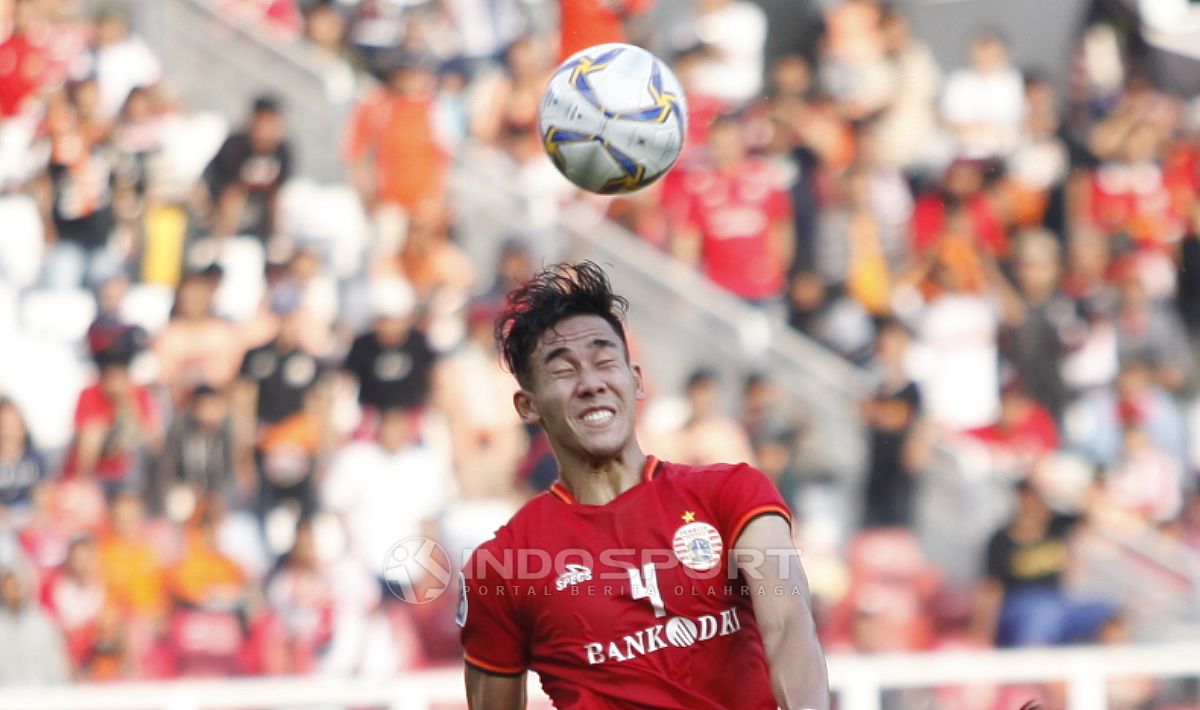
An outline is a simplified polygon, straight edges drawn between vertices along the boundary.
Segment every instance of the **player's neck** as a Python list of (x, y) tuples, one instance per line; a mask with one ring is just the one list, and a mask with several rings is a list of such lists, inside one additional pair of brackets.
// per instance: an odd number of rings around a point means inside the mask
[(603, 505), (610, 502), (642, 481), (647, 457), (636, 444), (613, 458), (598, 460), (563, 460), (567, 457), (559, 457), (560, 469), (560, 479), (563, 485), (581, 505)]

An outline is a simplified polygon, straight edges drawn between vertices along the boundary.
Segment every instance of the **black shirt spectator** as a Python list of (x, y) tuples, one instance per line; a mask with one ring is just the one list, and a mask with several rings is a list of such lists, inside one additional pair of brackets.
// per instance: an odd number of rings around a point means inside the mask
[(921, 399), (918, 387), (907, 375), (905, 364), (909, 335), (902, 325), (889, 321), (882, 326), (876, 348), (876, 367), (880, 371), (881, 381), (874, 396), (862, 404), (862, 414), (869, 428), (869, 449), (864, 520), (865, 527), (907, 526), (912, 523), (915, 487), (909, 444), (921, 412)]
[(390, 407), (411, 408), (423, 406), (427, 402), (432, 386), (432, 375), (436, 356), (422, 331), (414, 329), (409, 331), (403, 341), (397, 344), (384, 344), (375, 332), (369, 332), (356, 338), (346, 358), (345, 368), (357, 378), (360, 384), (358, 400), (360, 404), (382, 410)]
[(219, 237), (245, 232), (266, 240), (273, 235), (275, 224), (276, 198), (279, 190), (290, 176), (292, 167), (291, 151), (284, 137), (285, 127), (283, 116), (274, 99), (260, 98), (255, 101), (251, 118), (245, 130), (228, 137), (204, 172), (204, 179), (215, 208), (213, 231)]
[(424, 406), (430, 398), (437, 358), (425, 335), (415, 324), (415, 297), (410, 286), (404, 280), (388, 279), (372, 284), (370, 296), (374, 319), (372, 329), (354, 340), (342, 367), (356, 379), (359, 387), (358, 402), (364, 407), (379, 410), (394, 408), (406, 409)]
[(1047, 522), (1045, 533), (1040, 537), (1030, 540), (1016, 540), (1007, 526), (993, 534), (988, 546), (987, 557), (987, 576), (1000, 582), (1006, 592), (1024, 588), (1041, 587), (1058, 589), (1068, 562), (1068, 536), (1078, 518), (1056, 514)]
[(159, 460), (155, 492), (161, 503), (165, 503), (165, 497), (175, 485), (186, 485), (203, 494), (223, 492), (231, 479), (233, 470), (232, 432), (226, 401), (220, 393), (208, 386), (202, 385), (194, 390), (186, 409), (175, 417), (169, 429), (163, 453)]
[(319, 379), (320, 369), (317, 359), (294, 344), (276, 341), (269, 344), (249, 351), (244, 358), (240, 371), (240, 376), (255, 383), (258, 389), (256, 413), (259, 422), (276, 425), (303, 410), (306, 405), (306, 398)]

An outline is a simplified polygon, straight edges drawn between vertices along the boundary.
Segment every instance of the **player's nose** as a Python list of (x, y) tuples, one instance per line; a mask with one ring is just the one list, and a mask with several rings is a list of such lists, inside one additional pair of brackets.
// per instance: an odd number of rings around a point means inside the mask
[(600, 374), (596, 369), (590, 367), (586, 367), (581, 370), (578, 382), (578, 389), (581, 394), (595, 394), (604, 391), (607, 386)]

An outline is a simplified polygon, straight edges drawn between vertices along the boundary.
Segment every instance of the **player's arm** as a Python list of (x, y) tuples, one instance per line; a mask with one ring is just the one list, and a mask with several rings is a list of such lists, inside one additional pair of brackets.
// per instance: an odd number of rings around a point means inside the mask
[(526, 706), (526, 674), (512, 675), (500, 675), (487, 672), (467, 663), (465, 673), (465, 677), (468, 705), (471, 710), (523, 710)]
[(780, 515), (766, 514), (749, 521), (735, 543), (735, 558), (749, 588), (768, 663), (772, 689), (778, 706), (786, 710), (828, 710), (830, 702), (826, 665), (817, 635), (806, 574), (792, 541), (788, 521)]

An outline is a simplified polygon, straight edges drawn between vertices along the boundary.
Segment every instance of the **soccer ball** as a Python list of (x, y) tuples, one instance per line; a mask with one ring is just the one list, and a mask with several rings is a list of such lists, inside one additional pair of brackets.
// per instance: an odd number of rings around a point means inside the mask
[(539, 126), (544, 148), (558, 170), (574, 184), (598, 194), (620, 194), (638, 190), (662, 177), (678, 159), (686, 131), (686, 102), (681, 85), (665, 63), (649, 52), (633, 45), (613, 43), (594, 46), (569, 57), (553, 74), (545, 90), (539, 112)]

